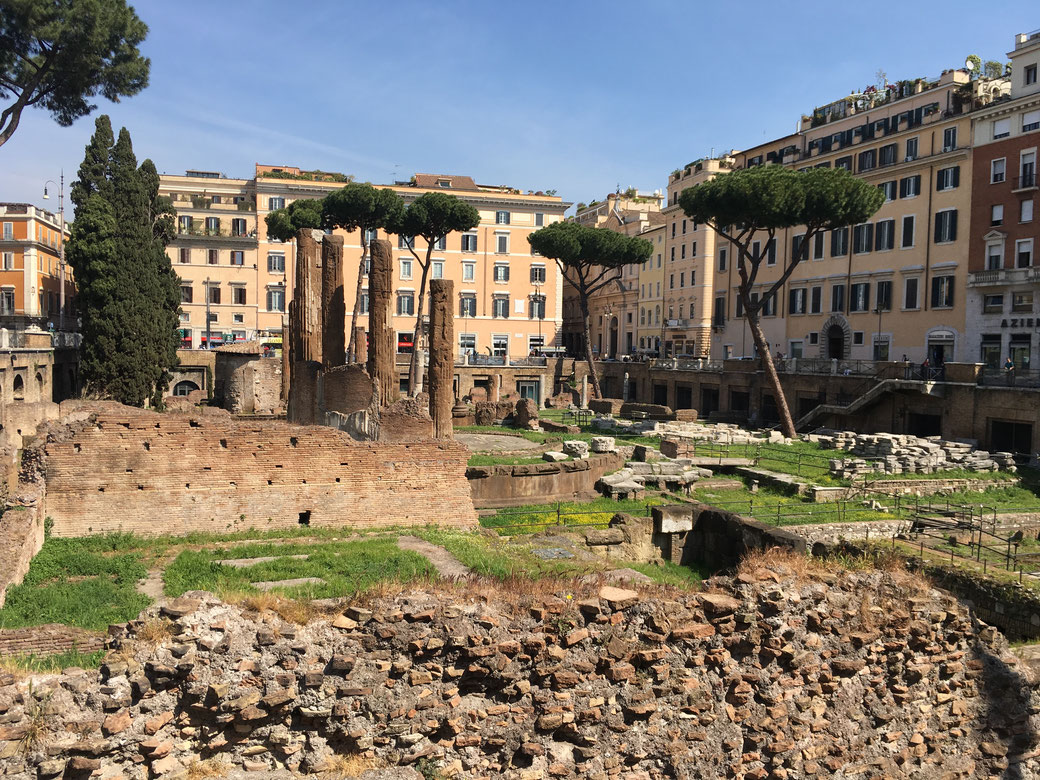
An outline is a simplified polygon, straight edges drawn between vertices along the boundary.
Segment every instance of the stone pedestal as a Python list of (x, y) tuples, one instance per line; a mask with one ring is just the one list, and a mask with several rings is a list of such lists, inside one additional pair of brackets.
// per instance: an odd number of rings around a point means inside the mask
[(454, 367), (453, 281), (433, 278), (430, 282), (429, 400), (430, 413), (434, 422), (434, 437), (438, 439), (453, 439), (452, 410), (454, 396), (452, 383)]
[(369, 331), (368, 372), (375, 382), (380, 406), (385, 407), (393, 403), (399, 395), (399, 385), (395, 362), (395, 348), (392, 321), (393, 314), (392, 287), (392, 251), (390, 241), (379, 239), (371, 242), (370, 248), (371, 262), (369, 277)]
[(344, 238), (340, 236), (324, 236), (322, 240), (321, 253), (321, 263), (322, 283), (321, 292), (322, 348), (323, 366), (326, 370), (344, 364), (346, 355), (345, 332), (345, 311), (343, 257)]

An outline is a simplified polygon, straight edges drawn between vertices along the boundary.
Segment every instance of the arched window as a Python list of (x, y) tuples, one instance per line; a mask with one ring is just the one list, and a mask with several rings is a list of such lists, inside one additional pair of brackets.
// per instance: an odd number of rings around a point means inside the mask
[(13, 396), (14, 400), (24, 400), (24, 380), (20, 374), (15, 376), (13, 384)]
[(193, 391), (200, 389), (196, 383), (189, 380), (183, 380), (175, 385), (173, 389), (173, 396), (188, 396)]

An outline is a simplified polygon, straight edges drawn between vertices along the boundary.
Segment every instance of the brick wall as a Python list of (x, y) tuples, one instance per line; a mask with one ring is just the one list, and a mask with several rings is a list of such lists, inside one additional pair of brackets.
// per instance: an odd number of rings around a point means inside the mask
[(0, 518), (0, 607), (4, 606), (7, 588), (21, 583), (27, 573), (32, 559), (41, 548), (44, 540), (44, 524), (37, 506), (8, 508)]
[(364, 527), (434, 523), (470, 527), (477, 520), (465, 475), (468, 450), (452, 442), (369, 443), (353, 441), (346, 433), (322, 426), (294, 426), (282, 422), (236, 420), (225, 414), (164, 414), (108, 405), (85, 420), (53, 429), (42, 442), (47, 490), (44, 514), (53, 518), (55, 536), (75, 536), (112, 531), (130, 531), (143, 534), (183, 534), (195, 531), (223, 532), (251, 528), (293, 528), (305, 520), (315, 527)]
[(47, 624), (43, 625), (13, 629), (0, 629), (0, 656), (43, 655), (47, 655), (74, 650), (84, 653), (94, 652), (103, 648), (107, 637), (104, 633), (91, 631), (59, 624)]

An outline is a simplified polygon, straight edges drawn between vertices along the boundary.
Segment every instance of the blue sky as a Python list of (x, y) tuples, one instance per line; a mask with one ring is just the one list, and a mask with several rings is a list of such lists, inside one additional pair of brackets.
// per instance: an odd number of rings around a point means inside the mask
[[(669, 171), (714, 150), (747, 147), (794, 130), (800, 114), (874, 82), (879, 68), (892, 80), (937, 75), (945, 68), (961, 66), (968, 53), (1003, 61), (1016, 33), (1040, 29), (1040, 8), (1034, 0), (1004, 0), (997, 11), (966, 2), (759, 2), (700, 3), (665, 0), (587, 2), (337, 1), (145, 0), (134, 5), (151, 30), (143, 49), (152, 62), (150, 88), (116, 105), (100, 101), (99, 109), (130, 130), (139, 159), (151, 156), (160, 172), (178, 173), (192, 167), (248, 178), (256, 162), (340, 171), (379, 184), (417, 172), (468, 174), (481, 183), (556, 191), (568, 201), (590, 201), (620, 187), (664, 188)], [(93, 128), (93, 116), (61, 129), (42, 111), (30, 111), (13, 138), (0, 149), (0, 200), (45, 203), (40, 197), (45, 179), (57, 179), (61, 168), (73, 179)]]

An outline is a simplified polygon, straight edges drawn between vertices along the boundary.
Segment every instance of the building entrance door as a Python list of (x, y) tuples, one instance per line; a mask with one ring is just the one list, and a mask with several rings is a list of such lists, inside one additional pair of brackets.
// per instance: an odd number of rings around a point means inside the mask
[(828, 354), (828, 358), (833, 359), (841, 360), (845, 358), (844, 351), (844, 343), (845, 341), (844, 332), (840, 326), (836, 325), (831, 325), (828, 329), (827, 334)]

